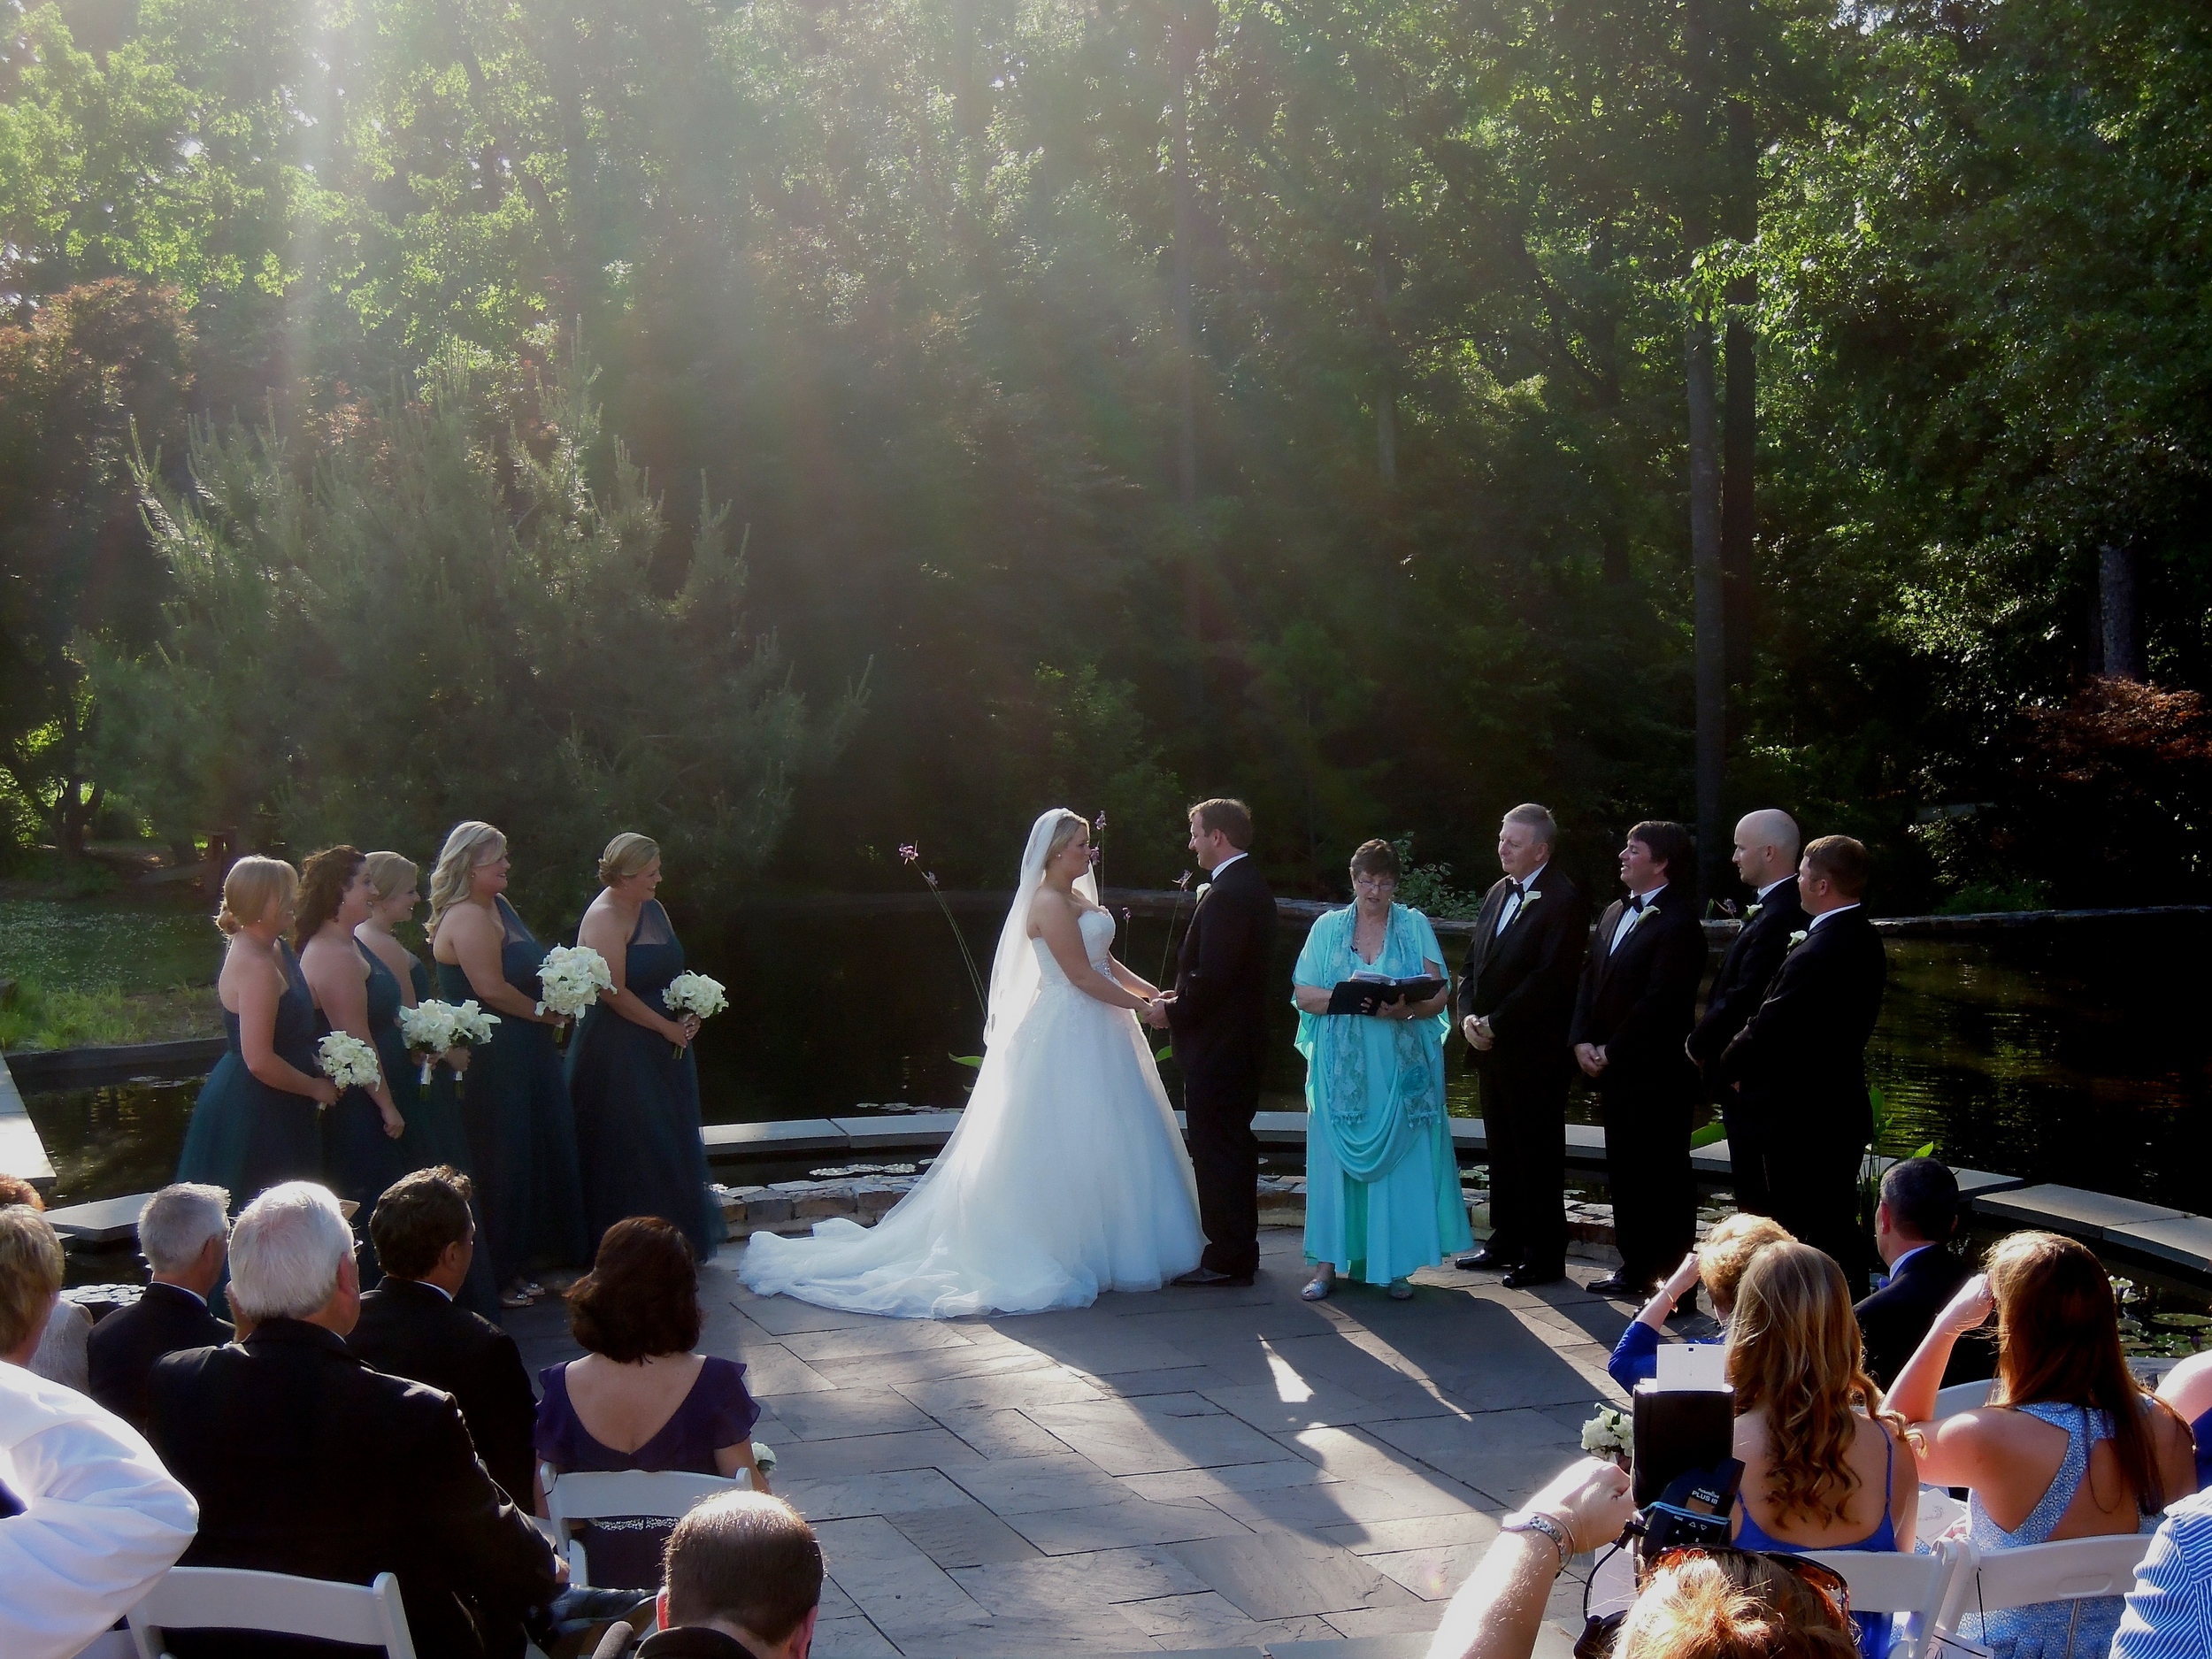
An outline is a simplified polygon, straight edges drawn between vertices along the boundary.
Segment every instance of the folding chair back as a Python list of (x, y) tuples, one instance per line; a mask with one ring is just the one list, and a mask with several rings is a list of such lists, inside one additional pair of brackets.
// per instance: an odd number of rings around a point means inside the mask
[(1934, 1418), (1939, 1420), (1969, 1409), (1978, 1409), (1987, 1404), (1995, 1386), (1990, 1379), (1948, 1386), (1938, 1391)]
[(1956, 1540), (1944, 1540), (1927, 1555), (1891, 1551), (1809, 1551), (1802, 1553), (1844, 1578), (1854, 1613), (1911, 1615), (1911, 1622), (1899, 1625), (1898, 1641), (1888, 1649), (1892, 1659), (1920, 1659), (1952, 1589), (1955, 1578), (1969, 1558), (1969, 1551)]
[(1945, 1633), (1955, 1633), (1966, 1614), (1995, 1612), (2045, 1601), (2068, 1601), (2126, 1594), (2133, 1586), (2137, 1569), (2152, 1544), (2154, 1533), (2135, 1533), (2070, 1540), (2017, 1548), (1978, 1551), (1955, 1576), (1939, 1628)]
[(416, 1659), (396, 1576), (387, 1571), (365, 1586), (240, 1569), (174, 1567), (169, 1570), (127, 1617), (138, 1659), (165, 1659), (166, 1632), (172, 1630), (220, 1629), (308, 1637), (380, 1648), (392, 1659)]
[[(752, 1489), (749, 1474), (742, 1471), (732, 1479), (679, 1471), (628, 1471), (606, 1472), (573, 1471), (544, 1480), (549, 1516), (557, 1537), (565, 1537), (567, 1523), (616, 1517), (678, 1519), (700, 1502), (729, 1492)], [(588, 1563), (580, 1540), (567, 1543), (572, 1585), (588, 1587)]]

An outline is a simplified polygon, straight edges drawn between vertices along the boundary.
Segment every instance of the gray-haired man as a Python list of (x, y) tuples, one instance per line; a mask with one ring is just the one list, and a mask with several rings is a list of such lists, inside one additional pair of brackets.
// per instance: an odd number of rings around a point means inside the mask
[(233, 1327), (210, 1311), (209, 1300), (224, 1270), (228, 1236), (228, 1193), (219, 1187), (180, 1182), (155, 1193), (141, 1210), (138, 1225), (140, 1248), (151, 1270), (151, 1280), (135, 1304), (113, 1313), (93, 1328), (88, 1340), (89, 1391), (94, 1400), (143, 1432), (146, 1423), (146, 1384), (155, 1363), (173, 1351), (221, 1345), (231, 1339)]

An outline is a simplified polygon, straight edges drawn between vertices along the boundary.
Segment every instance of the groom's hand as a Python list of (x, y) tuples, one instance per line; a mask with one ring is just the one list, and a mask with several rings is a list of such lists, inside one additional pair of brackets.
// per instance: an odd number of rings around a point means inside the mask
[(1173, 1001), (1172, 993), (1164, 993), (1152, 1000), (1148, 1005), (1144, 1012), (1144, 1018), (1147, 1024), (1156, 1029), (1164, 1030), (1169, 1028), (1168, 1006)]

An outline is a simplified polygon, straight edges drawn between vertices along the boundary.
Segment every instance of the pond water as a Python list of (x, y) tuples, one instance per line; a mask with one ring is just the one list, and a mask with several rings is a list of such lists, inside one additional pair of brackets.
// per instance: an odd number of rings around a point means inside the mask
[[(1892, 938), (1890, 989), (1869, 1067), (1891, 1113), (1883, 1149), (1906, 1153), (1930, 1141), (1948, 1161), (2200, 1210), (2212, 1158), (2212, 927), (2203, 918), (2171, 917), (2068, 923), (1947, 939)], [(982, 1012), (944, 918), (933, 911), (882, 914), (761, 907), (711, 930), (680, 916), (692, 964), (731, 987), (731, 1010), (706, 1025), (699, 1043), (703, 1102), (711, 1122), (819, 1117), (901, 1105), (959, 1105), (974, 1074), (955, 1058), (978, 1051)], [(29, 1105), (61, 1178), (58, 1202), (148, 1189), (172, 1170), (196, 1085), (150, 1081), (32, 1096)], [(215, 959), (196, 908), (145, 913), (76, 905), (45, 907), (87, 915), (98, 952), (155, 984), (211, 975)], [(1263, 1106), (1301, 1110), (1303, 1082), (1285, 988)], [(10, 907), (0, 908), (0, 976), (17, 971), (25, 943), (59, 963), (75, 948), (50, 922), (26, 933)], [(1166, 920), (1140, 916), (1126, 923), (1119, 955), (1141, 975), (1157, 977), (1168, 942)], [(960, 917), (970, 949), (987, 972), (999, 918), (982, 907)], [(1447, 1073), (1453, 1110), (1475, 1112), (1471, 1077), (1455, 1054)], [(1282, 929), (1275, 971), (1286, 987), (1300, 937)], [(1571, 1111), (1593, 1121), (1593, 1102), (1578, 1095)], [(1164, 1068), (1171, 1092), (1179, 1089), (1171, 1058)]]

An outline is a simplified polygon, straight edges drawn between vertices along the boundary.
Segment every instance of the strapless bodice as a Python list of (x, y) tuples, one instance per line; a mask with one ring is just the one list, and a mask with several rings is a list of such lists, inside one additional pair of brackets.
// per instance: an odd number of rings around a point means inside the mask
[[(1078, 920), (1089, 963), (1102, 972), (1107, 972), (1112, 942), (1116, 933), (1116, 922), (1110, 912), (1101, 910), (1085, 911)], [(1038, 937), (1030, 941), (1038, 956), (1041, 975), (1045, 985), (1064, 987), (1071, 983), (1047, 941)]]

